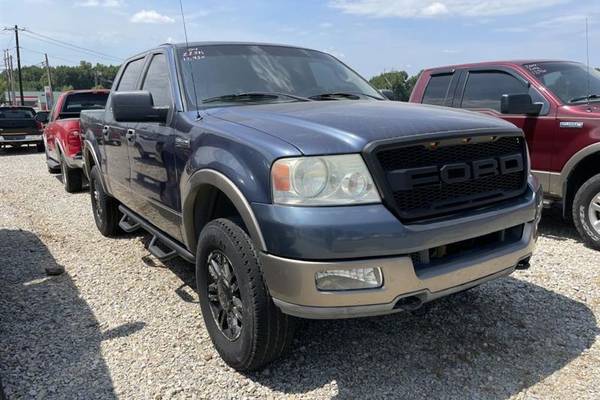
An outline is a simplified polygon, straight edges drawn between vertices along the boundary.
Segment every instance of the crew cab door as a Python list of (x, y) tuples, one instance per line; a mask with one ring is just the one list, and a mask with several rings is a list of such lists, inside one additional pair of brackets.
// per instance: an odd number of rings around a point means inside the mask
[[(551, 114), (550, 103), (539, 91), (530, 85), (528, 81), (514, 70), (507, 68), (475, 68), (464, 70), (461, 79), (460, 89), (453, 101), (453, 106), (476, 111), (503, 119), (512, 123), (524, 131), (529, 148), (533, 170), (544, 171), (549, 171), (553, 152), (553, 142), (556, 132), (555, 116)], [(510, 115), (501, 113), (501, 99), (504, 94), (529, 94), (534, 102), (539, 102), (543, 103), (542, 111), (537, 116), (523, 115)]]
[(44, 130), (44, 139), (46, 151), (47, 153), (53, 160), (58, 161), (59, 159), (57, 151), (56, 144), (57, 128), (55, 122), (60, 114), (64, 100), (66, 95), (62, 94), (54, 106), (49, 116), (48, 123)]
[[(177, 239), (181, 236), (179, 207), (177, 194), (179, 190), (175, 163), (174, 144), (175, 132), (169, 123), (151, 122), (138, 122), (134, 131), (127, 134), (131, 171), (131, 189), (133, 198), (132, 209), (149, 220), (153, 224)], [(174, 111), (172, 87), (166, 53), (157, 52), (152, 54), (142, 79), (141, 90), (150, 92), (155, 107), (167, 107), (171, 109), (171, 118)]]
[[(137, 124), (133, 123), (129, 123), (117, 122), (114, 118), (112, 111), (112, 107), (109, 98), (105, 113), (105, 124), (102, 128), (102, 139), (106, 171), (104, 171), (111, 190), (111, 194), (127, 205), (131, 204), (132, 200), (130, 188), (130, 160), (129, 151), (127, 143), (127, 134), (129, 130), (135, 129)], [(144, 57), (130, 61), (125, 67), (120, 76), (115, 91), (130, 91), (138, 89), (145, 61)]]

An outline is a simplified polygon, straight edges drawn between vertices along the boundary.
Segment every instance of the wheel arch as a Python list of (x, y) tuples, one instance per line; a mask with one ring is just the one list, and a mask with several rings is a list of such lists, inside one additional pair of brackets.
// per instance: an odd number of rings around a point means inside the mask
[[(93, 165), (97, 165), (100, 169), (99, 159), (96, 153), (95, 149), (93, 145), (89, 140), (85, 140), (83, 148), (83, 157), (84, 161), (83, 170), (86, 177), (89, 180), (91, 176), (91, 170)], [(104, 174), (100, 171), (101, 182), (103, 189), (106, 193), (110, 193), (107, 186), (105, 181)]]
[(568, 160), (561, 172), (563, 207), (563, 216), (568, 218), (571, 214), (572, 205), (576, 193), (583, 183), (595, 175), (600, 173), (600, 142), (588, 146), (582, 149)]
[[(256, 248), (262, 251), (266, 251), (266, 244), (260, 226), (248, 201), (238, 187), (227, 176), (213, 169), (202, 169), (192, 174), (189, 179), (181, 184), (182, 204), (182, 232), (185, 243), (190, 251), (195, 252), (198, 236), (204, 225), (209, 222), (213, 214), (214, 207), (217, 203), (219, 194), (223, 194), (235, 209), (242, 220), (248, 233)], [(203, 203), (208, 206), (198, 210), (198, 203)]]

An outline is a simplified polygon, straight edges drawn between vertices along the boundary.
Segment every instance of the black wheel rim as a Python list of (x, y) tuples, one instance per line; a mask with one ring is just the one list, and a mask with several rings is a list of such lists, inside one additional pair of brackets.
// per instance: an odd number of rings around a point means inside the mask
[(95, 180), (91, 180), (91, 199), (95, 216), (99, 220), (101, 220), (102, 214), (102, 209), (100, 199), (100, 195), (96, 186)]
[(232, 264), (226, 255), (219, 250), (214, 250), (209, 255), (207, 259), (208, 275), (208, 298), (213, 318), (218, 328), (227, 339), (231, 341), (238, 339), (241, 333), (243, 324), (243, 306), (237, 278), (233, 271)]

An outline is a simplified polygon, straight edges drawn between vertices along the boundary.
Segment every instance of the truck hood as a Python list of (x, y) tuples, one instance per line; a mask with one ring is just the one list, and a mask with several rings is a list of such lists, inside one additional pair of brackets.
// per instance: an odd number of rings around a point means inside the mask
[(514, 125), (499, 119), (472, 112), (442, 107), (387, 101), (355, 100), (339, 101), (299, 102), (278, 104), (238, 106), (209, 109), (207, 113), (211, 116), (246, 126), (279, 138), (293, 145), (306, 155), (349, 153), (361, 151), (368, 143), (379, 140), (406, 137), (429, 133), (453, 131), (463, 132), (469, 130), (493, 128), (509, 131), (520, 132)]

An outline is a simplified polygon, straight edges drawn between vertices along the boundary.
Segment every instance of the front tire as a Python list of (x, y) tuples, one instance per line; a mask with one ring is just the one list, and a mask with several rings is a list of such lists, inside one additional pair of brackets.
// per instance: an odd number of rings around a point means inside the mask
[(279, 357), (288, 350), (293, 340), (293, 318), (282, 313), (274, 304), (268, 292), (261, 273), (259, 258), (251, 240), (241, 227), (228, 219), (217, 219), (207, 224), (200, 234), (196, 256), (196, 277), (201, 309), (207, 330), (216, 349), (224, 361), (233, 368), (239, 371), (249, 371), (259, 369)]
[(573, 219), (576, 227), (583, 240), (591, 247), (600, 251), (600, 174), (591, 178), (580, 187), (575, 196), (573, 204)]
[(81, 169), (70, 168), (67, 164), (65, 160), (61, 153), (60, 160), (60, 165), (62, 177), (62, 181), (65, 189), (68, 193), (73, 193), (81, 191), (83, 186), (83, 175)]
[(90, 191), (92, 207), (95, 222), (98, 229), (103, 236), (110, 237), (116, 236), (121, 232), (118, 224), (120, 217), (120, 213), (118, 209), (118, 204), (117, 200), (108, 195), (104, 190), (102, 184), (99, 170), (97, 166), (93, 166), (90, 175)]

